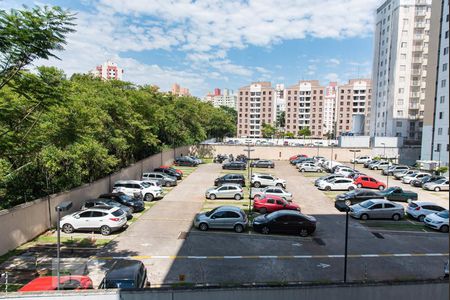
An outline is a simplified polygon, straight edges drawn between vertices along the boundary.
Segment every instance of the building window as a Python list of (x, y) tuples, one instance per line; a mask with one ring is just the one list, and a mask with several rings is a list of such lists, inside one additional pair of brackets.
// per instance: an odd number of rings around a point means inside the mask
[(399, 94), (403, 94), (404, 92), (404, 88), (399, 88), (398, 91)]
[(398, 116), (403, 116), (403, 110), (398, 110), (397, 113)]
[(401, 48), (406, 48), (407, 47), (407, 43), (406, 42), (402, 42), (401, 44)]
[(440, 103), (444, 103), (445, 101), (445, 96), (440, 96)]
[(442, 67), (442, 70), (443, 72), (447, 71), (448, 65), (447, 63), (444, 63)]
[(439, 119), (443, 119), (443, 112), (439, 112)]
[(449, 50), (448, 46), (447, 48), (446, 46), (444, 49), (444, 55), (447, 55)]
[(443, 131), (443, 129), (442, 128), (438, 128), (438, 135), (442, 135)]
[(396, 123), (396, 127), (402, 127), (402, 122), (401, 121), (397, 121)]
[(446, 87), (446, 80), (445, 79), (441, 81), (441, 86), (442, 88)]

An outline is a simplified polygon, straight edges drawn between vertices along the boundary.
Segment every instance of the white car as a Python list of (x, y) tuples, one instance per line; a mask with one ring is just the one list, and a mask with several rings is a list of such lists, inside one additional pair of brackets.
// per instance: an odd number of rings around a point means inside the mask
[(288, 192), (282, 188), (274, 186), (270, 186), (260, 190), (253, 188), (252, 187), (251, 194), (251, 198), (256, 199), (260, 198), (260, 199), (265, 197), (269, 195), (274, 196), (272, 195), (278, 196), (288, 201), (292, 201), (293, 198), (292, 193)]
[(356, 185), (353, 183), (353, 179), (347, 178), (336, 178), (328, 181), (324, 181), (320, 182), (318, 188), (321, 190), (329, 191), (334, 190), (346, 190), (350, 191), (356, 189)]
[(402, 182), (406, 184), (410, 184), (411, 181), (415, 179), (421, 179), (426, 176), (429, 176), (430, 174), (422, 172), (418, 172), (407, 176), (405, 176), (402, 178)]
[(132, 180), (122, 180), (118, 181), (114, 184), (112, 192), (117, 193), (121, 192), (127, 195), (134, 197), (139, 196), (137, 197), (141, 198), (146, 201), (151, 201), (161, 196), (161, 188), (150, 184), (144, 181)]
[(286, 181), (282, 179), (276, 177), (270, 174), (265, 174), (255, 173), (252, 175), (251, 182), (251, 186), (253, 186), (257, 188), (264, 186), (276, 186), (285, 188), (286, 186)]
[(359, 156), (354, 159), (351, 159), (351, 163), (355, 163), (362, 164), (367, 162), (372, 159), (371, 156)]
[(355, 170), (352, 169), (347, 167), (341, 167), (343, 168), (339, 168), (335, 173), (336, 174), (340, 174), (346, 177), (350, 175), (351, 174), (355, 173)]
[(369, 164), (369, 169), (374, 170), (386, 169), (387, 168), (390, 166), (390, 162), (386, 161), (379, 161), (375, 163), (374, 163), (370, 165)]
[(438, 230), (442, 232), (448, 232), (449, 230), (449, 210), (445, 210), (440, 212), (431, 214), (425, 217), (424, 222), (425, 225), (431, 228)]
[(300, 173), (301, 172), (323, 172), (323, 169), (319, 166), (313, 163), (309, 162), (305, 163), (302, 163), (298, 168)]
[(63, 232), (68, 234), (72, 233), (76, 230), (99, 230), (102, 235), (108, 235), (117, 230), (121, 229), (127, 222), (127, 217), (124, 211), (117, 207), (110, 207), (107, 206), (101, 207), (92, 208), (64, 216), (60, 221), (60, 226)]
[(324, 176), (323, 176), (315, 180), (315, 186), (319, 186), (321, 182), (327, 181), (327, 182), (336, 178), (344, 178), (344, 176), (340, 174), (332, 174)]
[(419, 201), (409, 201), (406, 211), (407, 214), (412, 217), (420, 221), (422, 223), (427, 215), (445, 210), (446, 209), (436, 204), (431, 202)]

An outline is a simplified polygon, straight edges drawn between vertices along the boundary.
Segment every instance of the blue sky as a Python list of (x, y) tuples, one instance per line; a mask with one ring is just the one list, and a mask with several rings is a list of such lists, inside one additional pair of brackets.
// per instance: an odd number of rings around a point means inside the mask
[(124, 80), (142, 84), (154, 84), (167, 91), (174, 82), (189, 88), (194, 96), (202, 97), (216, 87), (236, 89), (253, 81), (262, 80), (291, 85), (302, 79), (316, 79), (324, 83), (331, 81), (344, 82), (351, 78), (371, 76), (374, 11), (380, 0), (324, 0), (320, 1), (300, 0), (273, 1), (269, 0), (248, 1), (234, 0), (223, 1), (215, 0), (182, 0), (178, 1), (160, 0), (53, 0), (31, 1), (5, 0), (0, 2), (0, 8), (7, 9), (15, 7), (41, 5), (57, 5), (77, 13), (77, 32), (69, 36), (66, 50), (58, 54), (61, 60), (39, 61), (35, 65), (52, 65), (62, 69), (68, 74), (86, 72), (110, 58), (125, 69)]

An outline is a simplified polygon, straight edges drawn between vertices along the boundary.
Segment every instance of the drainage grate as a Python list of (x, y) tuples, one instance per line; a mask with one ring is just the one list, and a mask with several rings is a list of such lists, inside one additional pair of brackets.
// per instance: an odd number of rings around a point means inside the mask
[(377, 232), (372, 232), (373, 235), (379, 239), (384, 239), (384, 236), (381, 234)]
[(326, 245), (324, 241), (320, 238), (313, 238), (314, 242), (315, 242), (319, 245), (321, 246), (325, 246)]
[(188, 232), (180, 232), (179, 237), (178, 235), (178, 239), (186, 239), (188, 236)]

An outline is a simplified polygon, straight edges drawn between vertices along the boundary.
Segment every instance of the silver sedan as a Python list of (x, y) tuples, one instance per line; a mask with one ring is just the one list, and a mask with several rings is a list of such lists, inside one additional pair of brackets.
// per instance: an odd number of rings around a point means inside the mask
[(243, 190), (241, 186), (237, 184), (225, 184), (221, 186), (209, 188), (205, 193), (205, 197), (208, 199), (214, 200), (217, 198), (227, 198), (232, 199), (239, 200), (243, 198)]
[(350, 212), (349, 212), (351, 216), (362, 220), (373, 219), (391, 219), (397, 221), (401, 219), (404, 215), (404, 209), (402, 205), (387, 200), (381, 199), (370, 199), (354, 205), (350, 205)]

